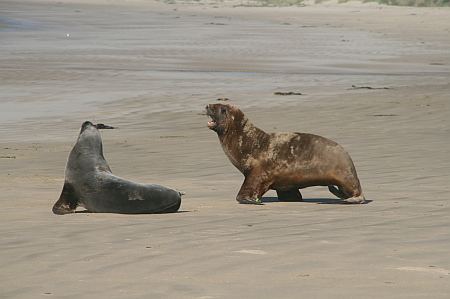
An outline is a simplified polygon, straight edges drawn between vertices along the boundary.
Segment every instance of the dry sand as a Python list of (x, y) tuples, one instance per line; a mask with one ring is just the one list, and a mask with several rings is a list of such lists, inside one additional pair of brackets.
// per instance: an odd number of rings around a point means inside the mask
[[(139, 1), (0, 1), (0, 184), (2, 208), (0, 212), (0, 298), (448, 298), (450, 291), (450, 103), (450, 8), (404, 8), (369, 5), (324, 5), (294, 8), (263, 8), (172, 5)], [(301, 131), (323, 135), (341, 143), (352, 154), (367, 198), (373, 201), (364, 205), (342, 205), (323, 187), (304, 189), (302, 203), (277, 203), (274, 192), (267, 193), (262, 206), (238, 205), (234, 199), (243, 178), (224, 156), (215, 134), (206, 128), (207, 117), (200, 115), (205, 104), (226, 96), (242, 108), (256, 125), (268, 131)], [(186, 192), (180, 213), (163, 215), (76, 214), (55, 217), (50, 211), (61, 190), (66, 160), (84, 119), (118, 126), (119, 130), (103, 131), (105, 154), (115, 174), (139, 181), (163, 184)], [(276, 96), (275, 91), (301, 91), (303, 96)], [(351, 89), (351, 85), (385, 87), (390, 89)]]

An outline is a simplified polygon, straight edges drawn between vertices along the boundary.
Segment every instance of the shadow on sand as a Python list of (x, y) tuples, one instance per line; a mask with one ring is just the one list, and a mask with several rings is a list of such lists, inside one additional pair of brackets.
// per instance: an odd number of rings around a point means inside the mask
[(86, 214), (113, 214), (132, 215), (141, 215), (164, 214), (170, 214), (185, 213), (189, 213), (194, 211), (186, 210), (179, 210), (175, 212), (169, 212), (151, 213), (95, 213), (88, 210), (76, 210), (75, 213)]
[[(263, 204), (270, 203), (284, 202), (297, 203), (308, 203), (325, 204), (346, 205), (355, 205), (346, 202), (343, 200), (335, 198), (303, 198), (303, 201), (279, 201), (277, 197), (262, 197), (262, 200), (261, 200)], [(367, 200), (366, 198), (366, 200), (363, 204), (368, 204), (372, 202), (372, 200)]]

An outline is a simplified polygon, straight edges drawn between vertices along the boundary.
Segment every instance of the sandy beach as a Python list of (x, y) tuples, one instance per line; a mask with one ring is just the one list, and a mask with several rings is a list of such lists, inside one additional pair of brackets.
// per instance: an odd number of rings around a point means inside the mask
[[(372, 4), (314, 5), (302, 7), (242, 7), (227, 2), (220, 4), (167, 4), (149, 1), (37, 1), (0, 1), (0, 203), (0, 298), (448, 298), (450, 291), (450, 9), (390, 7)], [(278, 202), (274, 191), (265, 194), (262, 206), (240, 205), (234, 200), (244, 177), (228, 161), (215, 134), (206, 127), (205, 105), (225, 97), (241, 108), (255, 125), (269, 132), (308, 132), (331, 138), (345, 147), (354, 160), (368, 203), (361, 205), (343, 205), (324, 187), (303, 189), (304, 202)], [(102, 132), (105, 156), (115, 174), (135, 181), (162, 184), (185, 192), (180, 212), (172, 214), (134, 215), (79, 213), (62, 216), (53, 215), (51, 209), (62, 189), (67, 158), (85, 119), (119, 127)], [(274, 92), (299, 92), (303, 95), (279, 96)]]

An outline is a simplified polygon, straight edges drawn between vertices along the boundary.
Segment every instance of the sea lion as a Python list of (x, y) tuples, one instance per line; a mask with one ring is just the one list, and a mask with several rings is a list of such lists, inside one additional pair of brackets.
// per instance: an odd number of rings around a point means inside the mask
[(225, 104), (211, 104), (206, 106), (206, 113), (211, 119), (208, 123), (209, 128), (217, 133), (224, 152), (232, 164), (246, 177), (235, 199), (240, 203), (249, 204), (260, 204), (262, 195), (270, 189), (276, 190), (279, 201), (301, 201), (302, 197), (299, 189), (314, 186), (328, 186), (329, 191), (339, 198), (348, 203), (361, 203), (365, 201), (353, 162), (348, 153), (337, 143), (321, 136), (304, 133), (267, 133), (253, 125), (239, 108)]
[(103, 124), (95, 125), (86, 120), (82, 125), (78, 139), (69, 156), (66, 168), (64, 186), (58, 201), (53, 206), (53, 213), (61, 215), (75, 212), (77, 206), (84, 206), (89, 212), (134, 214), (143, 213), (163, 213), (176, 212), (181, 204), (181, 193), (171, 189), (158, 185), (141, 184), (132, 182), (113, 175), (109, 166), (103, 155), (102, 141), (99, 129), (110, 129), (114, 128)]

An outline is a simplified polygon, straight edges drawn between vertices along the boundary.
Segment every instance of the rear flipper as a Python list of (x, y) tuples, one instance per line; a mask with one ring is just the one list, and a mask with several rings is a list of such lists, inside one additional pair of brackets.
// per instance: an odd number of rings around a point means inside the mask
[(341, 199), (346, 199), (350, 196), (345, 195), (341, 190), (336, 187), (332, 185), (331, 185), (329, 186), (328, 187), (329, 191), (337, 197)]
[[(159, 212), (156, 213), (174, 213), (178, 211), (181, 205), (181, 198), (175, 203), (175, 204), (165, 209), (164, 209)], [(181, 194), (179, 195), (181, 196)]]
[(72, 185), (66, 182), (65, 181), (62, 192), (58, 200), (54, 205), (52, 209), (53, 213), (59, 215), (69, 214), (70, 213), (74, 213), (78, 205), (78, 199), (75, 193), (75, 191)]
[(344, 200), (347, 203), (356, 204), (365, 202), (365, 198), (360, 191), (355, 192), (360, 194), (358, 195), (348, 195), (344, 190), (343, 192), (342, 187), (336, 188), (335, 186), (331, 185), (328, 188), (330, 192), (339, 198)]
[(282, 191), (276, 190), (279, 202), (280, 201), (287, 201), (291, 202), (296, 201), (303, 201), (302, 196), (299, 190), (297, 189), (291, 189), (293, 190)]

